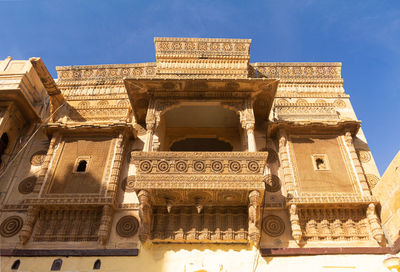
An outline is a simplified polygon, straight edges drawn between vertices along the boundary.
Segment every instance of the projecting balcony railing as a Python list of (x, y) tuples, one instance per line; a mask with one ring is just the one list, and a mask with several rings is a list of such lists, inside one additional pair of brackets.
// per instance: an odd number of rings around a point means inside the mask
[(263, 190), (264, 186), (263, 182), (264, 172), (268, 155), (268, 152), (131, 152), (131, 161), (136, 167), (136, 175), (129, 177), (129, 182), (134, 184), (134, 188), (139, 189), (226, 189)]

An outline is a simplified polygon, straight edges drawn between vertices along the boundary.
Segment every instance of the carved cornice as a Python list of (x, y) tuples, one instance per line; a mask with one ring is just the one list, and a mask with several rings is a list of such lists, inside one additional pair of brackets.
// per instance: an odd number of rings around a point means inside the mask
[(198, 190), (198, 189), (211, 190), (229, 189), (230, 190), (264, 190), (264, 173), (268, 152), (131, 152), (131, 162), (136, 166), (136, 176), (128, 176), (128, 183), (133, 183), (136, 190), (144, 189), (148, 190), (171, 189)]
[(355, 206), (359, 205), (366, 206), (372, 203), (379, 203), (374, 196), (366, 196), (351, 194), (329, 193), (318, 193), (320, 194), (312, 193), (309, 194), (303, 193), (301, 195), (288, 199), (286, 204), (289, 206), (295, 204), (300, 207), (321, 206), (331, 207), (340, 206)]
[(95, 196), (89, 197), (58, 197), (54, 196), (54, 197), (39, 198), (33, 199), (27, 199), (24, 201), (24, 205), (33, 206), (54, 206), (52, 207), (61, 206), (59, 207), (66, 206), (76, 205), (80, 206), (84, 205), (93, 206), (99, 206), (107, 204), (113, 204), (113, 197), (93, 197)]
[(276, 121), (269, 124), (268, 131), (268, 137), (272, 137), (281, 129), (285, 130), (291, 134), (308, 134), (312, 131), (317, 134), (328, 134), (332, 135), (335, 134), (337, 135), (344, 134), (345, 131), (350, 131), (353, 136), (356, 135), (360, 127), (361, 122), (353, 120), (345, 120), (344, 119), (337, 121), (311, 121)]

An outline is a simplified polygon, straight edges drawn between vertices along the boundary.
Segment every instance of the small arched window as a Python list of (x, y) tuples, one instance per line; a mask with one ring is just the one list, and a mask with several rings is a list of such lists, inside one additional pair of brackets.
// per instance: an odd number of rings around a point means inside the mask
[(94, 264), (93, 267), (94, 270), (97, 270), (101, 268), (101, 260), (99, 259), (97, 259)]
[(7, 134), (8, 133), (3, 133), (1, 137), (0, 138), (0, 164), (1, 162), (1, 158), (8, 146), (9, 142), (9, 138)]
[(325, 164), (323, 160), (324, 159), (318, 158), (316, 160), (316, 165), (318, 170), (325, 170), (326, 168)]
[(57, 271), (61, 270), (62, 265), (62, 261), (61, 259), (58, 259), (54, 260), (52, 265), (51, 267), (51, 271)]
[(19, 268), (20, 264), (20, 260), (19, 259), (15, 261), (14, 261), (13, 265), (11, 267), (12, 270), (17, 270)]
[(76, 172), (85, 172), (86, 170), (87, 165), (87, 161), (86, 160), (83, 160), (79, 161)]

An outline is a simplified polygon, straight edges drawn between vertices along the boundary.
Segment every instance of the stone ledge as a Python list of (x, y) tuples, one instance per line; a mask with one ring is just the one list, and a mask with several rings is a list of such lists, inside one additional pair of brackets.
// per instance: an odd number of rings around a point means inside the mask
[(323, 248), (260, 248), (261, 256), (265, 257), (276, 256), (292, 256), (313, 255), (326, 255), (349, 254), (393, 254), (393, 248), (389, 247), (336, 247), (328, 248)]
[(53, 250), (31, 249), (16, 249), (8, 250), (2, 249), (0, 252), (0, 256), (10, 256), (33, 257), (58, 256), (119, 256), (138, 256), (138, 249), (104, 249), (82, 250), (72, 250), (74, 249), (68, 250), (69, 249), (61, 250)]

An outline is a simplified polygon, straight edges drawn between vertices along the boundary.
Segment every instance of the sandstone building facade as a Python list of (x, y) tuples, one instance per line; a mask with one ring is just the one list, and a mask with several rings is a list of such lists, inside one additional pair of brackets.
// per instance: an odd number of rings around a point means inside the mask
[(0, 152), (1, 158), (0, 181), (0, 209), (1, 271), (287, 271), (301, 268), (305, 271), (388, 271), (384, 264), (388, 254), (397, 254), (399, 245), (398, 236), (400, 218), (396, 204), (380, 205), (387, 200), (397, 198), (383, 186), (379, 187), (380, 176), (362, 130), (343, 86), (340, 63), (249, 63), (250, 40), (238, 39), (155, 38), (156, 63), (57, 67), (58, 79), (53, 79), (41, 59), (19, 60), (6, 59), (0, 62)]

